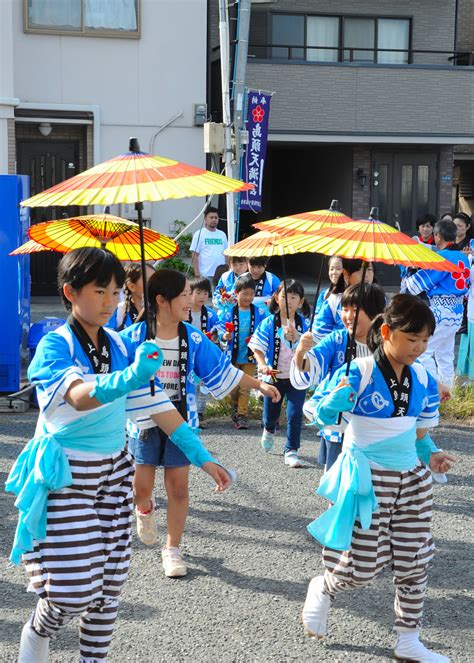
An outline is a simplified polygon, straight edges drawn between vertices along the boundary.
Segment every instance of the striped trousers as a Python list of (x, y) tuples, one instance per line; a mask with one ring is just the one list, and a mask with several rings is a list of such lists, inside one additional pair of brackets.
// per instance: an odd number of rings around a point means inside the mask
[(372, 469), (372, 483), (380, 507), (373, 515), (370, 530), (363, 530), (357, 521), (354, 528), (351, 549), (347, 551), (338, 551), (324, 547), (323, 556), (325, 571), (324, 593), (333, 598), (340, 592), (368, 584), (390, 563), (392, 568), (395, 591), (395, 629), (400, 630), (418, 629), (421, 624), (427, 580), (427, 568), (434, 555), (434, 546), (431, 534), (432, 496), (431, 472), (423, 465), (418, 465), (413, 471), (403, 472)]
[(80, 616), (80, 660), (87, 663), (106, 660), (117, 614), (119, 596), (127, 578), (131, 551), (132, 478), (133, 466), (129, 453), (122, 451), (112, 456), (94, 459), (70, 455), (69, 460), (73, 478), (73, 485), (48, 495), (46, 538), (35, 542), (35, 549), (23, 557), (30, 580), (29, 589), (36, 591), (39, 598), (31, 624), (36, 633), (44, 637), (51, 637), (76, 616)]

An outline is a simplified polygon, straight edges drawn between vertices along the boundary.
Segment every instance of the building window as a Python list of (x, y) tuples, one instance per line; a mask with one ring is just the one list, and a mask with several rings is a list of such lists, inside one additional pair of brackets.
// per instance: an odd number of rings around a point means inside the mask
[(139, 37), (139, 0), (25, 0), (25, 31), (38, 33), (99, 36)]
[(272, 58), (305, 60), (320, 62), (348, 62), (399, 64), (408, 64), (410, 60), (410, 19), (348, 16), (272, 14)]

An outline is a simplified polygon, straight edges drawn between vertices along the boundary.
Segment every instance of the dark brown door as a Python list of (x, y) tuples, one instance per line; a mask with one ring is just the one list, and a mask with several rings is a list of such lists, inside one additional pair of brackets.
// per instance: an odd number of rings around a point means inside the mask
[[(79, 141), (25, 140), (20, 140), (17, 147), (18, 151), (18, 174), (30, 175), (30, 186), (32, 196), (77, 174), (79, 147)], [(57, 293), (56, 280), (57, 265), (62, 254), (49, 252), (32, 254), (30, 262), (32, 295), (52, 295)], [(79, 214), (81, 209), (76, 206), (68, 207), (30, 208), (31, 225), (41, 222)]]
[[(401, 231), (411, 236), (416, 235), (416, 219), (426, 213), (437, 214), (437, 176), (438, 154), (434, 152), (408, 152), (377, 152), (373, 153), (371, 200), (371, 205), (379, 208), (379, 219), (395, 227), (399, 227)], [(391, 285), (397, 282), (399, 270), (381, 265), (376, 268), (380, 275), (382, 285)]]

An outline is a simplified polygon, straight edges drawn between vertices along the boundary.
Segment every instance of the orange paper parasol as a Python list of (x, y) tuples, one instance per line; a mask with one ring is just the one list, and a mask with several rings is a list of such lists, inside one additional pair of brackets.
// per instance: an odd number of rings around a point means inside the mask
[(279, 233), (264, 230), (256, 233), (242, 240), (223, 251), (226, 256), (239, 256), (247, 258), (265, 256), (265, 257), (282, 256), (286, 253), (284, 244), (277, 243), (283, 239)]
[(354, 220), (337, 210), (338, 200), (333, 200), (329, 209), (319, 210), (301, 213), (289, 216), (281, 217), (263, 222), (260, 222), (252, 225), (260, 230), (265, 230), (275, 232), (281, 235), (282, 237), (293, 236), (300, 233), (304, 233), (314, 231), (324, 227), (333, 226)]
[[(88, 247), (106, 248), (121, 260), (128, 261), (141, 261), (140, 230), (138, 224), (129, 221), (109, 214), (100, 214), (75, 217), (40, 223), (31, 226), (28, 232), (31, 238), (43, 246), (55, 251), (65, 253), (77, 248)], [(143, 228), (145, 260), (158, 260), (171, 257), (177, 252), (178, 246), (174, 240), (151, 229)]]
[(24, 255), (42, 252), (52, 251), (52, 250), (33, 240), (29, 240), (23, 244), (8, 254), (8, 255), (12, 256), (17, 255)]

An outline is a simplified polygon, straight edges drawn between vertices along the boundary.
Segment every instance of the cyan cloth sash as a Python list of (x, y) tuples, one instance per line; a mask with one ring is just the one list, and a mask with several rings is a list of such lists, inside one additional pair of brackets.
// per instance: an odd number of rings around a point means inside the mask
[(19, 564), (23, 553), (32, 551), (34, 547), (34, 540), (40, 540), (46, 537), (47, 513), (47, 500), (49, 492), (59, 490), (72, 484), (72, 477), (67, 456), (62, 447), (84, 452), (93, 452), (102, 455), (111, 455), (122, 450), (125, 443), (125, 398), (117, 400), (103, 408), (92, 411), (64, 426), (53, 434), (47, 432), (46, 428), (29, 441), (14, 464), (6, 483), (6, 491), (14, 493), (17, 497), (15, 504), (19, 512), (18, 522), (10, 558), (13, 563)]
[(402, 472), (414, 468), (418, 461), (415, 445), (417, 429), (413, 428), (396, 436), (386, 439), (363, 448), (359, 447), (353, 442), (345, 443), (342, 452), (333, 466), (323, 476), (316, 492), (334, 504), (307, 527), (310, 534), (325, 546), (337, 550), (349, 550), (351, 545), (354, 522), (359, 519), (362, 529), (369, 529), (372, 521), (372, 514), (379, 507), (372, 484), (370, 461), (377, 463), (387, 469)]

